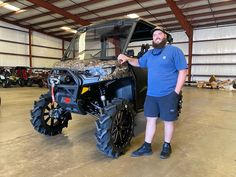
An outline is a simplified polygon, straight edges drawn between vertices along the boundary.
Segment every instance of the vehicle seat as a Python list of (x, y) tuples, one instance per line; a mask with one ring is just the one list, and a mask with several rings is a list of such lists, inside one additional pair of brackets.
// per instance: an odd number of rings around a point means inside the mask
[(141, 47), (141, 49), (137, 56), (137, 58), (139, 58), (143, 56), (148, 50), (150, 48), (149, 44), (142, 44)]

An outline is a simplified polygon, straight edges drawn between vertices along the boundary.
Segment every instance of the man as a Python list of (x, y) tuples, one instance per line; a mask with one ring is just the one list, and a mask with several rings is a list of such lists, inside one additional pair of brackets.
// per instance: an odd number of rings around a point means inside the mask
[(177, 120), (178, 114), (178, 108), (179, 94), (184, 84), (186, 78), (187, 72), (187, 66), (184, 54), (179, 48), (169, 45), (167, 45), (167, 41), (172, 42), (171, 35), (167, 32), (161, 27), (157, 27), (152, 30), (153, 40), (153, 48), (147, 52), (141, 57), (138, 59), (129, 57), (123, 54), (118, 55), (118, 60), (121, 64), (127, 61), (130, 65), (149, 69), (148, 70), (148, 86), (147, 93), (144, 105), (144, 114), (147, 120), (146, 125), (145, 137), (145, 141), (142, 146), (132, 153), (131, 157), (137, 157), (145, 155), (151, 155), (152, 153), (151, 143), (155, 133), (156, 129), (156, 121), (159, 116), (164, 123), (164, 142), (160, 156), (161, 159), (165, 159), (169, 157), (171, 153), (171, 147), (170, 143), (173, 135), (174, 129), (174, 121)]

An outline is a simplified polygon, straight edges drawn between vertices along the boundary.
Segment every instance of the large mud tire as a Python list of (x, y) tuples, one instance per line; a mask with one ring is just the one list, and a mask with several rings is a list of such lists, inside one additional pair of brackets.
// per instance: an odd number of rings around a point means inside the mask
[(97, 143), (97, 147), (101, 152), (107, 156), (112, 158), (116, 158), (125, 153), (125, 152), (127, 148), (130, 144), (130, 142), (133, 136), (134, 126), (134, 114), (133, 107), (128, 101), (121, 99), (117, 99), (117, 98), (112, 101), (112, 103), (106, 106), (104, 112), (96, 122), (96, 131), (95, 135)]
[(35, 101), (34, 106), (32, 111), (31, 109), (31, 122), (35, 130), (45, 135), (53, 136), (61, 133), (63, 128), (68, 126), (68, 121), (71, 120), (71, 113), (67, 111), (63, 111), (61, 115), (60, 119), (56, 119), (49, 115), (50, 111), (56, 108), (58, 109), (59, 107), (59, 105), (55, 106), (52, 102), (51, 94), (49, 93), (41, 95), (38, 101)]

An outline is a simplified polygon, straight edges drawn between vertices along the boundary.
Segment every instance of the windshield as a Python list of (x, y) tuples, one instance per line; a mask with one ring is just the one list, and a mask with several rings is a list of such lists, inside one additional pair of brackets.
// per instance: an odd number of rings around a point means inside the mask
[(63, 60), (74, 59), (84, 60), (87, 59), (102, 59), (107, 60), (112, 59), (116, 59), (118, 55), (122, 52), (127, 40), (132, 27), (133, 23), (128, 23), (130, 24), (111, 24), (104, 26), (92, 26), (85, 28), (84, 32), (77, 32), (72, 40), (63, 57)]

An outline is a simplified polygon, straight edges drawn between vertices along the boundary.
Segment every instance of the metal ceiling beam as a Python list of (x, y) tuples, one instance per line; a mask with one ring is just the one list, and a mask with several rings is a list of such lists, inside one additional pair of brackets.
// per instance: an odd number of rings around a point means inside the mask
[[(54, 32), (54, 30), (51, 32), (48, 33), (52, 33), (56, 35), (60, 35), (57, 33), (64, 33), (67, 31), (60, 29), (56, 30)], [(66, 32), (68, 33), (70, 33), (70, 32)]]
[(234, 25), (236, 24), (236, 20), (234, 19), (232, 19), (232, 20), (220, 22), (216, 22), (215, 24), (215, 22), (206, 24), (198, 25), (194, 25), (193, 23), (193, 27), (196, 28), (212, 27), (214, 26), (229, 25), (235, 24)]
[[(97, 9), (86, 12), (81, 13), (77, 14), (77, 15), (81, 17), (92, 14), (91, 13), (91, 12), (95, 14), (96, 13), (98, 13), (108, 11), (114, 9), (123, 8), (131, 5), (138, 4), (134, 1), (130, 1), (126, 2), (114, 5), (109, 6), (102, 8)], [(145, 9), (137, 9), (127, 12), (118, 13), (110, 15), (93, 18), (91, 20), (89, 19), (90, 22), (95, 21), (101, 20), (101, 18), (106, 19), (118, 17), (126, 15), (129, 13), (140, 13), (145, 11)], [(57, 21), (66, 20), (66, 18), (64, 17), (60, 18), (59, 18), (52, 20), (44, 21), (42, 22), (36, 23), (33, 25), (39, 25), (51, 23), (55, 23)], [(159, 9), (169, 7), (165, 4), (160, 4), (156, 6), (154, 6), (152, 5), (148, 7), (145, 8), (148, 10), (154, 10), (158, 8)], [(196, 2), (197, 0), (181, 0), (181, 2), (179, 1), (178, 0), (177, 4), (181, 5), (188, 2)], [(142, 3), (150, 1), (151, 0), (139, 0), (140, 3)], [(162, 15), (169, 15), (170, 12), (164, 12), (166, 13)], [(199, 0), (198, 0), (198, 2), (201, 1)]]
[[(226, 6), (234, 5), (236, 4), (235, 0), (230, 0), (226, 1), (214, 3), (211, 4), (211, 7), (214, 8)], [(203, 5), (191, 7), (182, 9), (183, 14), (184, 12), (188, 12), (206, 9), (209, 9), (209, 5), (207, 4), (208, 5)]]
[[(138, 4), (134, 1), (130, 1), (122, 3), (109, 6), (93, 10), (90, 10), (90, 11), (77, 14), (79, 17), (80, 15), (80, 17), (89, 15), (94, 14), (101, 12), (105, 12), (105, 11), (119, 8), (123, 8), (131, 5)], [(36, 25), (41, 25), (50, 23), (54, 23), (56, 21), (66, 20), (66, 18), (64, 17), (60, 18), (58, 18), (53, 20), (49, 20), (37, 23), (34, 24)], [(142, 0), (142, 2), (146, 2), (151, 0)], [(96, 19), (101, 20), (101, 17), (96, 17)], [(90, 4), (85, 4), (88, 5)]]
[[(199, 6), (186, 8), (183, 8), (182, 11), (186, 13), (188, 12), (192, 12), (194, 10), (192, 9), (199, 10), (207, 9), (210, 7), (207, 5), (203, 5)], [(214, 3), (210, 5), (213, 7), (220, 7), (222, 6), (235, 4), (235, 2), (227, 1), (229, 2), (223, 2), (225, 3), (219, 2), (221, 3)], [(153, 10), (162, 8), (166, 8), (168, 6), (165, 4), (159, 4), (161, 5), (153, 6), (154, 5), (145, 8), (148, 10)], [(119, 17), (128, 13), (126, 12), (121, 12), (123, 13), (118, 13), (105, 16), (102, 16), (107, 19), (110, 18)], [(165, 11), (167, 12), (163, 12), (156, 14), (154, 15), (158, 17), (162, 16), (165, 16), (170, 14), (170, 11)], [(200, 2), (195, 0), (189, 1), (182, 1), (182, 0), (177, 2), (178, 5), (182, 5), (186, 3), (195, 2)], [(140, 13), (146, 11), (143, 9), (138, 9), (134, 10), (128, 12), (130, 13)], [(100, 20), (97, 18), (91, 18), (93, 19), (89, 19), (90, 22)], [(81, 16), (87, 15), (87, 12), (83, 13), (77, 15)], [(102, 12), (106, 10), (104, 7), (104, 9), (102, 8), (97, 10), (102, 10)]]
[[(88, 1), (80, 3), (66, 7), (65, 7), (62, 9), (66, 11), (68, 10), (72, 10), (77, 8), (81, 8), (86, 5), (89, 5), (98, 3), (103, 1), (105, 0), (92, 0)], [(19, 20), (18, 21), (18, 22), (27, 21), (34, 19), (43, 17), (49, 15), (54, 14), (53, 12), (49, 11), (50, 12), (43, 13), (29, 17), (23, 18)], [(51, 20), (55, 22), (55, 20), (58, 20), (56, 19)], [(38, 25), (36, 22), (34, 25)], [(38, 22), (44, 24), (46, 23)], [(63, 17), (63, 18), (67, 19), (64, 17)]]
[[(17, 13), (14, 11), (12, 12), (11, 12), (1, 15), (0, 18), (3, 18), (9, 16), (14, 15)], [(27, 6), (27, 7), (20, 9), (23, 10), (28, 10), (29, 8), (29, 10), (34, 8), (38, 6), (34, 5), (30, 5), (32, 6)], [(58, 2), (59, 1), (63, 1), (61, 0), (49, 0), (50, 3)], [(20, 3), (22, 2), (17, 2)]]
[[(175, 21), (176, 20), (175, 16), (173, 19), (173, 17), (169, 18), (163, 18), (163, 16), (169, 15), (169, 12), (164, 12), (160, 13), (153, 13), (152, 15), (148, 15), (140, 16), (145, 19), (149, 18), (153, 18), (151, 17), (155, 16), (159, 17), (159, 20), (163, 20), (165, 22), (171, 21)], [(199, 17), (212, 16), (212, 12), (206, 12), (204, 13), (198, 13), (190, 15), (185, 15), (188, 20), (191, 21), (191, 19), (197, 18)], [(227, 9), (214, 11), (214, 15), (221, 15), (229, 13), (232, 13), (236, 12), (236, 8), (230, 8), (232, 9)], [(92, 20), (90, 19), (88, 20), (92, 22)]]
[[(215, 20), (216, 20), (215, 24), (219, 23), (219, 22), (216, 21), (220, 21), (222, 20), (227, 21), (234, 21), (232, 22), (236, 21), (233, 19), (236, 19), (236, 15), (230, 15), (226, 16), (217, 17), (214, 19), (211, 18), (213, 17), (207, 18), (206, 18), (198, 20), (194, 20), (190, 21), (191, 25), (195, 27), (198, 27), (197, 24), (206, 22), (206, 24), (213, 24), (215, 23), (208, 23)], [(164, 24), (165, 27), (168, 28), (170, 27), (179, 25), (179, 23), (171, 23), (169, 24)], [(153, 23), (158, 22), (156, 21), (150, 21)]]
[(215, 19), (211, 18), (206, 18), (198, 20), (195, 20), (191, 21), (191, 24), (202, 23), (203, 22), (216, 21), (217, 24), (217, 21), (226, 20), (224, 21), (229, 20), (231, 20), (236, 19), (236, 14), (234, 15), (230, 15), (218, 17), (213, 18)]
[[(232, 8), (230, 9), (218, 10), (213, 12), (215, 16), (216, 15), (220, 15), (225, 14), (232, 13), (236, 12), (236, 8)], [(212, 16), (212, 12), (207, 12), (203, 13), (199, 13), (185, 16), (189, 19), (192, 19), (200, 17), (208, 16)]]
[(191, 25), (188, 21), (186, 17), (183, 15), (182, 11), (181, 11), (173, 0), (166, 0), (167, 3), (170, 8), (176, 17), (180, 24), (186, 32), (187, 36), (190, 37), (193, 35), (193, 30)]
[(62, 8), (59, 8), (45, 1), (41, 0), (26, 0), (28, 1), (39, 6), (49, 10), (53, 12), (61, 15), (69, 19), (71, 19), (75, 21), (75, 22), (84, 26), (88, 25), (91, 23), (87, 21), (82, 19), (75, 15), (63, 10)]
[[(127, 15), (129, 13), (137, 13), (146, 11), (143, 9), (137, 9), (135, 10), (134, 10), (127, 12), (118, 13), (110, 15), (102, 16), (102, 18), (107, 19), (119, 17)], [(98, 9), (91, 11), (95, 13), (103, 12), (107, 10), (111, 10), (111, 9), (115, 8), (116, 5), (111, 7), (111, 6)], [(167, 7), (167, 5), (165, 4), (159, 4), (161, 5), (147, 7), (146, 9), (149, 10), (154, 10), (158, 8), (158, 9)], [(134, 1), (130, 1), (130, 2), (122, 3), (122, 7), (120, 5), (119, 8), (122, 8), (123, 6), (124, 4), (124, 8), (125, 7), (129, 5), (127, 3), (130, 5), (134, 3)], [(52, 23), (53, 23), (57, 21), (64, 20), (66, 20), (66, 18), (62, 17), (64, 18), (59, 18), (55, 20), (46, 21)], [(81, 17), (81, 16), (85, 16), (91, 14), (91, 12), (83, 12), (85, 13), (76, 14)], [(95, 18), (89, 19), (90, 22), (95, 22), (99, 20), (100, 20), (101, 17), (97, 17)], [(58, 25), (57, 24), (56, 26), (46, 27), (47, 31), (49, 29), (55, 28), (53, 27), (58, 27)], [(170, 12), (165, 12), (168, 14), (170, 14)], [(72, 25), (72, 23), (67, 23), (70, 25)], [(46, 28), (41, 28), (44, 29)]]
[[(59, 28), (63, 26), (63, 24), (58, 25), (52, 26), (51, 26), (43, 28), (40, 29), (42, 30), (48, 30), (56, 28)], [(65, 25), (69, 27), (76, 24), (73, 22), (72, 23), (68, 23)]]
[(58, 35), (61, 36), (64, 38), (73, 37), (75, 35), (71, 33), (69, 34), (70, 33), (66, 34)]
[(14, 2), (16, 0), (7, 0), (5, 1), (3, 2), (5, 3)]
[[(172, 18), (167, 18), (163, 19), (164, 24), (162, 25), (165, 27), (169, 30), (171, 31), (171, 27), (174, 26), (179, 26), (179, 23), (176, 23), (176, 18), (174, 18), (170, 17)], [(198, 20), (188, 21), (194, 24), (200, 22), (198, 21), (203, 22), (212, 21), (212, 20), (211, 16), (210, 18), (206, 18)], [(204, 13), (199, 13), (201, 14), (196, 14), (187, 16), (185, 16), (189, 19), (197, 17), (201, 17), (204, 16)], [(41, 29), (45, 30), (49, 30), (54, 28), (58, 28), (62, 26), (63, 25), (55, 25), (57, 26), (52, 26), (44, 28)], [(216, 20), (220, 20), (224, 19), (224, 17), (227, 19), (232, 18), (236, 18), (233, 16), (224, 16), (220, 17), (216, 17)], [(222, 10), (218, 11), (215, 11), (215, 14), (219, 14), (217, 15), (224, 14), (223, 11), (228, 12), (226, 11), (228, 10)], [(145, 19), (145, 18), (149, 18), (152, 16), (149, 15), (145, 16), (140, 16)], [(152, 20), (154, 21), (150, 21), (150, 22), (155, 24), (155, 23), (159, 22), (156, 20)], [(232, 9), (228, 11), (229, 12), (235, 12), (236, 10), (236, 9)], [(171, 22), (169, 21), (173, 21), (173, 23), (165, 24), (165, 22)], [(72, 25), (75, 23), (69, 23), (66, 25)], [(162, 14), (160, 13), (156, 14), (152, 14), (156, 16), (157, 15)], [(90, 22), (91, 20), (91, 22), (94, 20), (89, 19)], [(165, 11), (164, 13), (166, 13)], [(162, 20), (161, 18), (160, 20)], [(169, 12), (168, 13), (169, 15)]]

